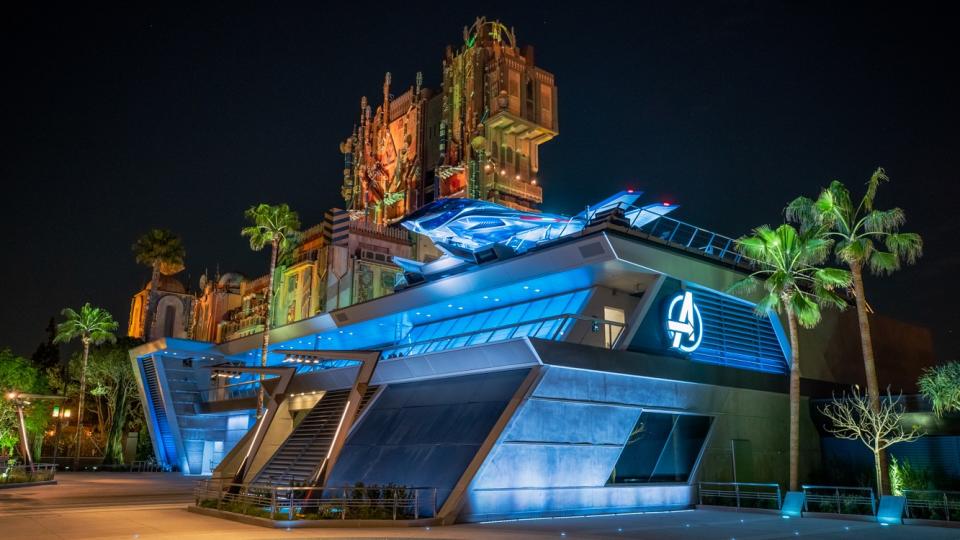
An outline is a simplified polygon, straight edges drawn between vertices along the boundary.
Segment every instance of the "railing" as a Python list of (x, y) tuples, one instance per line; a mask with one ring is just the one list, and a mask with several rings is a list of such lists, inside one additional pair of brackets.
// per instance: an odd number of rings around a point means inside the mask
[(438, 488), (422, 488), (398, 486), (366, 487), (346, 487), (338, 488), (314, 486), (287, 487), (262, 484), (239, 484), (216, 480), (199, 481), (194, 491), (196, 506), (272, 519), (286, 520), (367, 519), (394, 520), (413, 520), (436, 517)]
[(351, 220), (348, 226), (351, 231), (384, 237), (397, 241), (405, 242), (409, 241), (409, 233), (406, 229), (398, 227), (392, 227), (369, 222), (362, 220)]
[(783, 506), (780, 486), (775, 483), (712, 482), (700, 482), (698, 486), (699, 496), (699, 505), (709, 504), (724, 503), (719, 505), (724, 506), (735, 505), (738, 509), (745, 506), (752, 508), (770, 508), (779, 509)]
[(259, 380), (253, 380), (224, 386), (211, 388), (200, 392), (200, 399), (205, 402), (218, 401), (222, 401), (254, 397), (258, 394), (259, 384)]
[[(521, 337), (531, 337), (554, 341), (563, 339), (572, 342), (582, 344), (588, 336), (597, 334), (599, 339), (604, 339), (602, 346), (611, 349), (616, 348), (620, 340), (624, 336), (626, 327), (624, 323), (587, 317), (575, 314), (560, 315), (445, 336), (390, 347), (384, 351), (383, 358), (402, 357), (441, 351), (454, 348), (498, 342)], [(590, 323), (590, 331), (584, 331), (579, 339), (564, 339), (571, 331), (573, 324), (578, 321)], [(606, 339), (607, 329), (616, 334), (608, 344)]]
[(876, 500), (872, 488), (865, 487), (833, 486), (801, 485), (804, 495), (804, 512), (827, 512), (841, 514), (866, 514), (865, 510), (869, 507), (869, 515), (876, 515)]
[(664, 216), (652, 211), (631, 205), (622, 205), (617, 208), (628, 222), (629, 227), (646, 235), (651, 238), (671, 246), (698, 253), (718, 260), (736, 265), (747, 263), (749, 259), (740, 254), (736, 249), (736, 240), (669, 217)]
[(541, 187), (537, 185), (503, 178), (497, 178), (494, 182), (494, 189), (526, 199), (533, 200), (538, 203), (543, 202), (543, 192)]
[(32, 466), (22, 465), (9, 466), (5, 465), (0, 466), (0, 484), (13, 484), (39, 482), (49, 481), (54, 480), (57, 467), (57, 464), (43, 463), (39, 463)]
[(912, 490), (903, 489), (902, 493), (906, 499), (905, 514), (907, 518), (953, 521), (960, 517), (960, 492), (956, 491)]

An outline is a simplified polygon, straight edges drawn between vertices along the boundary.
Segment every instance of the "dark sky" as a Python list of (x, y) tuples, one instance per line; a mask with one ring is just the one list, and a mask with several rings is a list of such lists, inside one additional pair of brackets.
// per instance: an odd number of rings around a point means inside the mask
[(926, 253), (920, 264), (886, 279), (868, 279), (868, 294), (876, 311), (933, 328), (941, 359), (958, 357), (958, 250), (958, 99), (952, 77), (957, 71), (954, 17), (934, 4), (915, 2), (891, 9), (878, 2), (781, 3), (765, 2), (632, 2), (626, 5), (578, 1), (576, 10), (543, 11), (552, 3), (514, 2), (482, 7), (468, 2), (367, 4), (266, 2), (257, 6), (155, 3), (111, 9), (93, 4), (30, 3), (29, 13), (5, 10), (0, 26), (4, 72), (0, 105), (5, 142), (0, 147), (0, 178), (3, 191), (0, 344), (30, 355), (51, 315), (86, 301), (108, 307), (125, 329), (131, 296), (149, 277), (149, 269), (135, 265), (129, 248), (136, 236), (151, 227), (169, 227), (184, 237), (192, 285), (205, 269), (237, 270), (254, 276), (266, 271), (267, 255), (251, 252), (239, 233), (244, 209), (257, 202), (289, 202), (308, 225), (321, 221), (324, 210), (338, 204), (342, 158), (337, 145), (351, 131), (361, 95), (378, 96), (384, 72), (391, 70), (398, 94), (423, 70), (427, 86), (438, 86), (443, 47), (460, 43), (462, 27), (481, 14), (515, 27), (521, 44), (535, 44), (537, 63), (557, 76), (560, 137), (542, 147), (540, 180), (545, 189), (544, 210), (571, 213), (628, 185), (680, 203), (679, 218), (735, 237), (762, 223), (779, 223), (783, 205), (798, 194), (812, 195), (834, 178), (859, 188), (876, 166), (883, 165), (894, 180), (881, 188), (878, 206), (903, 206), (910, 227), (926, 239)]

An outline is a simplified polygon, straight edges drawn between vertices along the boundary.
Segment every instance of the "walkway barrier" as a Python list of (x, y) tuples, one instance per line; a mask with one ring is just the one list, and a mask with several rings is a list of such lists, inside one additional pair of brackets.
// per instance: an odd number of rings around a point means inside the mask
[(8, 465), (0, 465), (0, 484), (6, 485), (23, 483), (46, 482), (54, 480), (57, 466), (55, 464), (43, 463), (39, 463), (32, 466), (24, 465), (6, 466)]
[(954, 521), (960, 519), (960, 491), (912, 490), (905, 490), (901, 492), (906, 499), (905, 510), (905, 517), (912, 519), (921, 519)]
[(782, 497), (780, 487), (777, 483), (713, 482), (700, 482), (698, 486), (699, 496), (699, 505), (706, 505), (735, 506), (739, 509), (743, 507), (754, 508), (780, 509), (782, 505)]
[(804, 512), (815, 512), (860, 515), (876, 515), (876, 500), (872, 488), (867, 487), (802, 485), (802, 489), (804, 493)]
[(436, 517), (438, 488), (424, 488), (397, 486), (366, 487), (278, 486), (262, 484), (241, 484), (215, 480), (203, 480), (198, 483), (194, 491), (196, 506), (265, 518), (283, 520), (326, 520), (331, 519), (406, 520)]

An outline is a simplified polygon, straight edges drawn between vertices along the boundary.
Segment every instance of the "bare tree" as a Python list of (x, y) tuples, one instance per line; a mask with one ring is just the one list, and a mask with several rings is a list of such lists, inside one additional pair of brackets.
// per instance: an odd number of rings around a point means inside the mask
[(853, 388), (849, 397), (845, 392), (840, 398), (834, 396), (831, 403), (818, 408), (832, 423), (824, 428), (838, 438), (849, 440), (859, 440), (873, 453), (878, 495), (883, 493), (880, 455), (888, 447), (899, 442), (912, 442), (921, 437), (923, 433), (919, 426), (913, 426), (908, 430), (902, 425), (902, 419), (905, 409), (902, 403), (902, 393), (894, 399), (888, 386), (886, 399), (881, 399), (878, 408), (873, 409), (869, 395), (861, 394), (858, 387)]

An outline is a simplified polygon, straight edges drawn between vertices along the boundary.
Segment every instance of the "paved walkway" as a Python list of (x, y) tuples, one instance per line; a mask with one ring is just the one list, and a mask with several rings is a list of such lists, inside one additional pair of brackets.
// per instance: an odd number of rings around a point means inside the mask
[(600, 517), (532, 520), (426, 528), (273, 530), (185, 512), (193, 481), (172, 474), (76, 473), (59, 475), (60, 485), (0, 491), (0, 537), (4, 540), (36, 539), (179, 540), (200, 539), (259, 540), (271, 538), (415, 538), (441, 540), (451, 539), (607, 539), (612, 538), (702, 540), (758, 540), (802, 538), (879, 540), (905, 538), (912, 540), (960, 539), (960, 529), (908, 526), (882, 527), (874, 523), (805, 518), (786, 520), (773, 515), (706, 510)]

